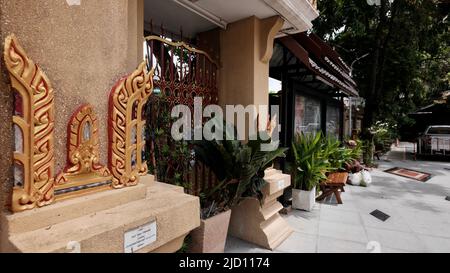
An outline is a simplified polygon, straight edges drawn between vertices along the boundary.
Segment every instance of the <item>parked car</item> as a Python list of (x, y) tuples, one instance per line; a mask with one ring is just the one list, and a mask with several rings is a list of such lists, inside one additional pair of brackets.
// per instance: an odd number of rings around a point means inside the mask
[(434, 125), (428, 127), (423, 134), (420, 135), (418, 141), (418, 154), (425, 155), (445, 155), (450, 156), (450, 125)]

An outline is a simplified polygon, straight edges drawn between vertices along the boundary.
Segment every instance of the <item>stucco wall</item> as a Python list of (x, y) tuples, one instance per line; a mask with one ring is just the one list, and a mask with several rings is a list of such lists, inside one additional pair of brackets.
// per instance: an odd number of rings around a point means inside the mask
[(273, 52), (273, 46), (274, 38), (283, 25), (283, 20), (278, 17), (273, 17), (262, 20), (254, 16), (228, 25), (227, 29), (220, 32), (220, 62), (221, 66), (220, 70), (219, 101), (222, 106), (242, 104), (245, 107), (249, 105), (269, 105), (269, 62)]
[[(59, 172), (66, 165), (66, 128), (70, 117), (80, 104), (89, 103), (94, 105), (99, 118), (101, 163), (107, 163), (107, 108), (109, 91), (118, 79), (135, 69), (142, 56), (143, 16), (143, 0), (134, 1), (120, 0), (81, 0), (81, 5), (69, 6), (66, 0), (39, 0), (35, 1), (23, 0), (0, 0), (0, 30), (1, 52), (3, 53), (5, 37), (11, 33), (15, 34), (30, 58), (40, 65), (52, 82), (55, 92), (55, 109), (56, 113), (55, 128), (55, 172)], [(11, 161), (12, 155), (12, 98), (2, 58), (0, 78), (0, 146), (2, 150), (0, 154), (0, 182), (2, 186), (0, 193), (0, 201), (6, 201), (11, 189), (12, 181)]]
[(268, 94), (269, 62), (273, 52), (273, 44), (274, 38), (283, 24), (282, 18), (277, 17), (273, 17), (262, 20), (254, 16), (228, 25), (227, 30), (222, 30), (220, 34), (220, 59), (221, 63), (220, 78), (220, 89), (219, 100), (222, 105), (231, 104), (242, 104), (245, 106), (250, 104), (261, 105), (268, 105)]

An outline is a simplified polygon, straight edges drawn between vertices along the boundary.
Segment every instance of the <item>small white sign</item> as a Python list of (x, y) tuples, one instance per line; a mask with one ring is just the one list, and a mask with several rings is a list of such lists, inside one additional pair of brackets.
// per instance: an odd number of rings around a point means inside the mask
[(284, 189), (285, 185), (285, 181), (283, 180), (279, 180), (278, 183), (278, 189), (280, 190)]
[(129, 231), (124, 234), (124, 253), (133, 253), (153, 243), (157, 240), (157, 226), (156, 221), (149, 223)]

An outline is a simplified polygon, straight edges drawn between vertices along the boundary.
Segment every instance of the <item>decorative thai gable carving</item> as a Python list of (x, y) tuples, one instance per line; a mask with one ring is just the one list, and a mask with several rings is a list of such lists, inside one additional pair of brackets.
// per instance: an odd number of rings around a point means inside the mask
[(15, 131), (15, 145), (16, 149), (14, 153), (15, 181), (13, 190), (11, 207), (12, 211), (17, 212), (44, 206), (53, 202), (54, 196), (54, 101), (52, 85), (45, 74), (26, 54), (14, 35), (6, 37), (4, 53), (4, 59), (10, 78), (15, 100), (15, 109), (13, 117)]
[(55, 181), (55, 195), (58, 200), (83, 194), (111, 188), (111, 179), (112, 177), (108, 168), (100, 164), (98, 126), (98, 122), (97, 117), (91, 105), (87, 104), (80, 107), (72, 116), (68, 128), (68, 138), (67, 142), (68, 158), (67, 157), (68, 164), (62, 173), (58, 175)]
[(149, 72), (146, 71), (146, 63), (142, 62), (139, 66), (131, 75), (120, 80), (111, 91), (109, 103), (109, 167), (113, 177), (112, 182), (113, 188), (120, 188), (137, 185), (139, 181), (139, 176), (147, 174), (147, 165), (142, 158), (142, 152), (145, 146), (144, 134), (145, 120), (143, 120), (143, 108), (153, 90), (153, 70)]

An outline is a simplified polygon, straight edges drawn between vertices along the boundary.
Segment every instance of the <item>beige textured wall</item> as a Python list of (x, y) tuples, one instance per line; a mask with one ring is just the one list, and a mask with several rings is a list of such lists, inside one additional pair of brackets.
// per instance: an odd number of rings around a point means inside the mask
[[(42, 67), (52, 83), (55, 91), (56, 114), (55, 127), (56, 173), (66, 165), (66, 127), (72, 113), (81, 104), (89, 102), (94, 105), (100, 121), (100, 138), (101, 162), (107, 164), (107, 109), (109, 92), (116, 81), (136, 68), (138, 60), (142, 60), (143, 13), (143, 0), (132, 1), (122, 0), (81, 0), (81, 6), (69, 6), (65, 0), (39, 0), (35, 1), (23, 0), (0, 0), (0, 37), (2, 52), (6, 35), (15, 33), (24, 49), (31, 58)], [(11, 119), (12, 107), (12, 99), (6, 72), (2, 63), (0, 77), (0, 145), (2, 149), (0, 155), (0, 181), (2, 185), (0, 199), (6, 200), (11, 187), (12, 129)]]
[(220, 101), (222, 105), (227, 104), (242, 104), (245, 106), (249, 104), (268, 104), (268, 92), (269, 62), (273, 52), (273, 44), (274, 38), (283, 25), (282, 19), (278, 17), (273, 17), (262, 20), (254, 16), (228, 25), (227, 30), (221, 30), (220, 43), (221, 68), (220, 75)]
[(220, 42), (221, 67), (220, 72), (219, 97), (219, 101), (222, 106), (229, 104), (240, 104), (247, 105), (253, 103), (254, 95), (254, 73), (255, 49), (256, 41), (255, 32), (256, 18), (252, 17), (228, 25), (227, 30), (221, 31)]
[(246, 106), (252, 104), (257, 105), (268, 105), (269, 101), (269, 85), (268, 81), (269, 73), (269, 62), (273, 52), (273, 46), (274, 38), (283, 25), (283, 20), (278, 17), (273, 17), (262, 20), (255, 17), (251, 17), (228, 25), (227, 30), (222, 30), (220, 37), (220, 59), (221, 67), (220, 72), (219, 101), (222, 106), (240, 104)]

